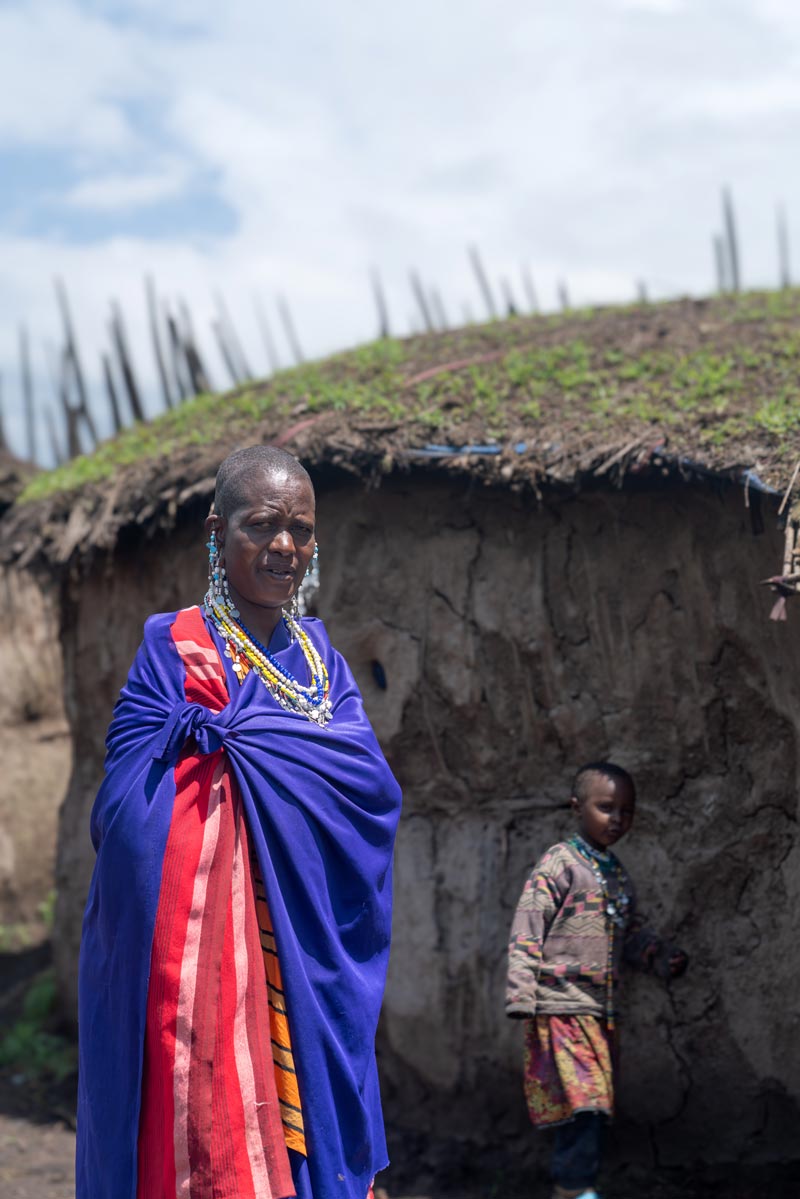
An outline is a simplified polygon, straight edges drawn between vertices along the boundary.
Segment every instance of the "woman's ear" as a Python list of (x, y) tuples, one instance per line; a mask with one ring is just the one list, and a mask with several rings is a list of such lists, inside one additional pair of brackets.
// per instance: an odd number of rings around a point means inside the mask
[(221, 544), (224, 538), (225, 522), (223, 518), (212, 512), (208, 516), (205, 521), (204, 525), (207, 536), (211, 536), (212, 532), (216, 534), (218, 544)]

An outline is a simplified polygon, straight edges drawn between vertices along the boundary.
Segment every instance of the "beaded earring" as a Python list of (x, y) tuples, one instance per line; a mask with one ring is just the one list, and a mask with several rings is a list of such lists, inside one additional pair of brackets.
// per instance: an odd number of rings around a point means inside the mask
[(320, 586), (319, 557), (319, 545), (316, 544), (312, 558), (300, 587), (293, 598), (290, 608), (290, 613), (294, 619), (298, 619), (302, 616), (307, 614), (309, 606)]
[(235, 618), (239, 618), (239, 613), (234, 604), (230, 594), (226, 571), (222, 561), (216, 538), (216, 531), (212, 530), (207, 547), (209, 554), (209, 587), (206, 597), (206, 607), (212, 607), (218, 605)]

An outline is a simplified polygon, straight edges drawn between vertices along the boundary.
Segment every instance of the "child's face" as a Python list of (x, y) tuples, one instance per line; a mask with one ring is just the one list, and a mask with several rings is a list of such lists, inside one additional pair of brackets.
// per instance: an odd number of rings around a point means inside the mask
[(634, 818), (635, 798), (630, 785), (623, 780), (612, 779), (598, 774), (589, 776), (587, 795), (582, 802), (573, 796), (571, 805), (577, 814), (580, 833), (593, 847), (604, 850), (614, 844), (629, 831)]

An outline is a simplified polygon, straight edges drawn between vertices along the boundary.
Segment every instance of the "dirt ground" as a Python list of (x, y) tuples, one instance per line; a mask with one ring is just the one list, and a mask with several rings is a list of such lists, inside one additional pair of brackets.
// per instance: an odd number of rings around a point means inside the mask
[[(23, 1069), (0, 1071), (0, 1196), (4, 1199), (74, 1199), (75, 1109), (76, 1078), (73, 1074), (57, 1086), (25, 1076)], [(388, 1129), (393, 1164), (377, 1181), (385, 1199), (548, 1199), (550, 1188), (544, 1171), (523, 1171), (508, 1151), (477, 1152), (466, 1145), (423, 1144), (416, 1139), (408, 1140)], [(627, 1165), (611, 1142), (610, 1162), (600, 1189), (604, 1199), (750, 1199), (796, 1199), (800, 1192), (800, 1162), (783, 1166), (728, 1167), (697, 1173), (691, 1170), (655, 1171)], [(50, 966), (50, 946), (44, 944), (16, 953), (0, 953), (0, 1033), (11, 1027), (18, 1018), (26, 987)]]
[[(74, 1199), (74, 1132), (63, 1120), (46, 1123), (0, 1112), (0, 1193), (4, 1199)], [(614, 1171), (603, 1190), (604, 1199), (721, 1199), (795, 1199), (800, 1191), (800, 1169), (788, 1167), (777, 1171), (737, 1171), (733, 1179), (729, 1171), (702, 1177), (655, 1176), (641, 1172)], [(548, 1199), (549, 1187), (543, 1177), (526, 1185), (522, 1179), (509, 1179), (501, 1173), (481, 1184), (467, 1184), (457, 1189), (435, 1185), (429, 1180), (425, 1188), (392, 1189), (390, 1169), (383, 1181), (390, 1199)]]

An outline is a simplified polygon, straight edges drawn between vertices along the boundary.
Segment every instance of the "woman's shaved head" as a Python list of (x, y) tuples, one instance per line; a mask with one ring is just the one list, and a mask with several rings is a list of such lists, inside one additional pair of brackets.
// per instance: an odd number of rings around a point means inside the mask
[(293, 455), (278, 447), (270, 445), (255, 445), (232, 452), (222, 463), (217, 473), (214, 502), (214, 514), (227, 519), (236, 511), (247, 504), (250, 498), (249, 488), (254, 478), (267, 476), (278, 479), (292, 479), (307, 483), (313, 492), (313, 486), (307, 471)]

